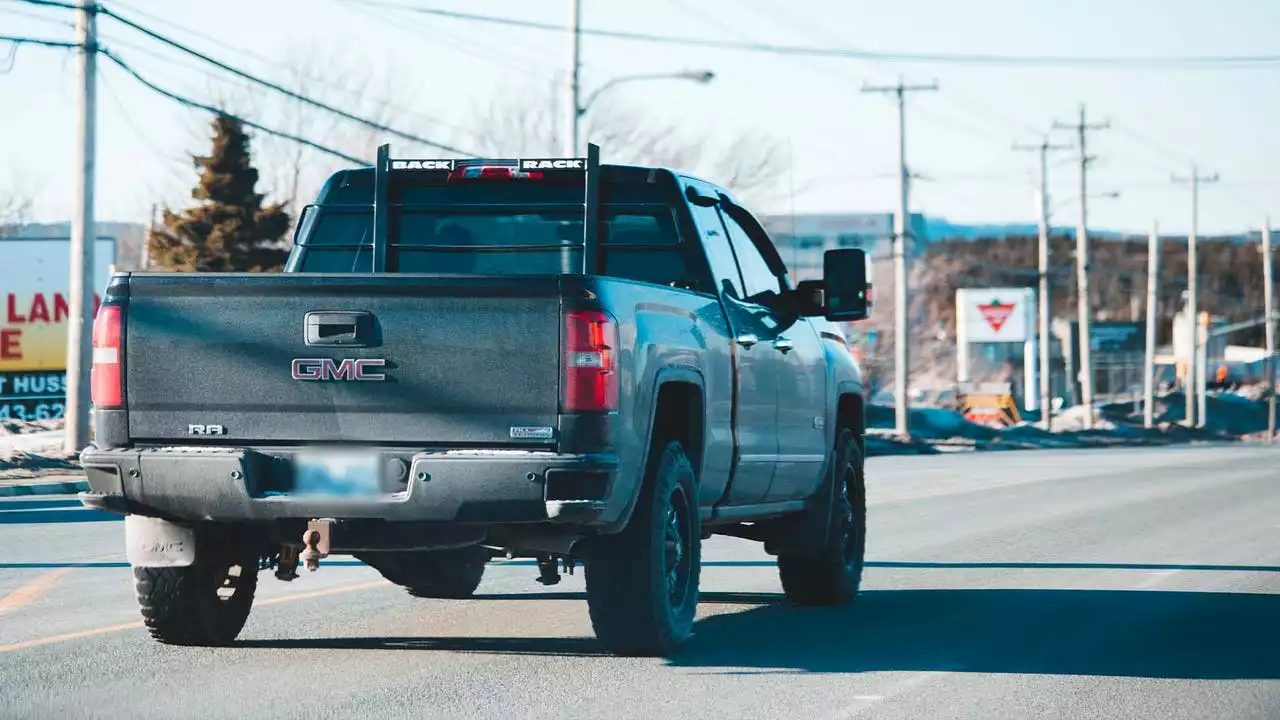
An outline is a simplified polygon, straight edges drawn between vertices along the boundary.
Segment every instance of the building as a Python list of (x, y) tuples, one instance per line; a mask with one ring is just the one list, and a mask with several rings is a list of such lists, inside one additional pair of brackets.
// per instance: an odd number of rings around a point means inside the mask
[[(892, 253), (893, 225), (894, 213), (836, 213), (832, 214), (774, 215), (763, 216), (760, 221), (768, 231), (789, 269), (794, 280), (821, 278), (824, 252), (831, 249), (862, 248), (871, 260), (888, 260)], [(924, 215), (912, 214), (912, 252), (919, 252), (928, 241), (927, 225)]]

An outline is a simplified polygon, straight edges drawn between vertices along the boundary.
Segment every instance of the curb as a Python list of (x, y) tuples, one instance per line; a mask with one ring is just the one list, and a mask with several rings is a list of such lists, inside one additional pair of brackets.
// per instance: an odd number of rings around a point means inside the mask
[(7, 485), (0, 485), (0, 498), (40, 495), (56, 495), (73, 494), (83, 491), (87, 491), (89, 487), (87, 481), (44, 482), (33, 481), (27, 484)]

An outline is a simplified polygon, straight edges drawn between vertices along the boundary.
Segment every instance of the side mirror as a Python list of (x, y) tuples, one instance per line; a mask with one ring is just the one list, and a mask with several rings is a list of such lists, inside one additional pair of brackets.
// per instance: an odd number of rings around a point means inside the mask
[(870, 315), (871, 299), (866, 252), (860, 249), (827, 250), (824, 255), (824, 313), (827, 319), (834, 321), (854, 321), (866, 319)]

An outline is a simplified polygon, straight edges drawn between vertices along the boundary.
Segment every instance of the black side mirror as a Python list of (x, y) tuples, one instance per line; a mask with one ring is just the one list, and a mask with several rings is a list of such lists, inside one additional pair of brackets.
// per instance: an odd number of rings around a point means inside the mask
[(827, 319), (834, 321), (854, 321), (866, 319), (869, 315), (871, 304), (870, 286), (868, 282), (866, 251), (859, 249), (828, 250), (824, 255), (824, 308)]

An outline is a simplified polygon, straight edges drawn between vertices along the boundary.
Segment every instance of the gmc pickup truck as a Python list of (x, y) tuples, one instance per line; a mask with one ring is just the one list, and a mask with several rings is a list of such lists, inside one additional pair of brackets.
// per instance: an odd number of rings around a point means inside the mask
[(837, 321), (865, 319), (869, 305), (865, 254), (858, 249), (826, 252), (823, 279), (791, 284), (783, 261), (760, 223), (723, 188), (670, 170), (601, 164), (594, 144), (584, 159), (398, 160), (383, 145), (373, 167), (336, 172), (302, 216), (284, 274), (124, 274), (113, 275), (93, 329), (94, 442), (81, 456), (91, 489), (80, 496), (84, 505), (125, 515), (126, 547), (145, 624), (158, 642), (195, 646), (231, 644), (247, 621), (260, 571), (288, 581), (332, 555), (352, 555), (420, 598), (470, 598), (494, 558), (534, 558), (544, 585), (583, 564), (589, 617), (603, 646), (620, 655), (667, 655), (693, 633), (703, 540), (717, 533), (756, 540), (776, 559), (788, 599), (803, 606), (848, 603), (860, 588), (865, 538), (863, 461), (864, 387)]

